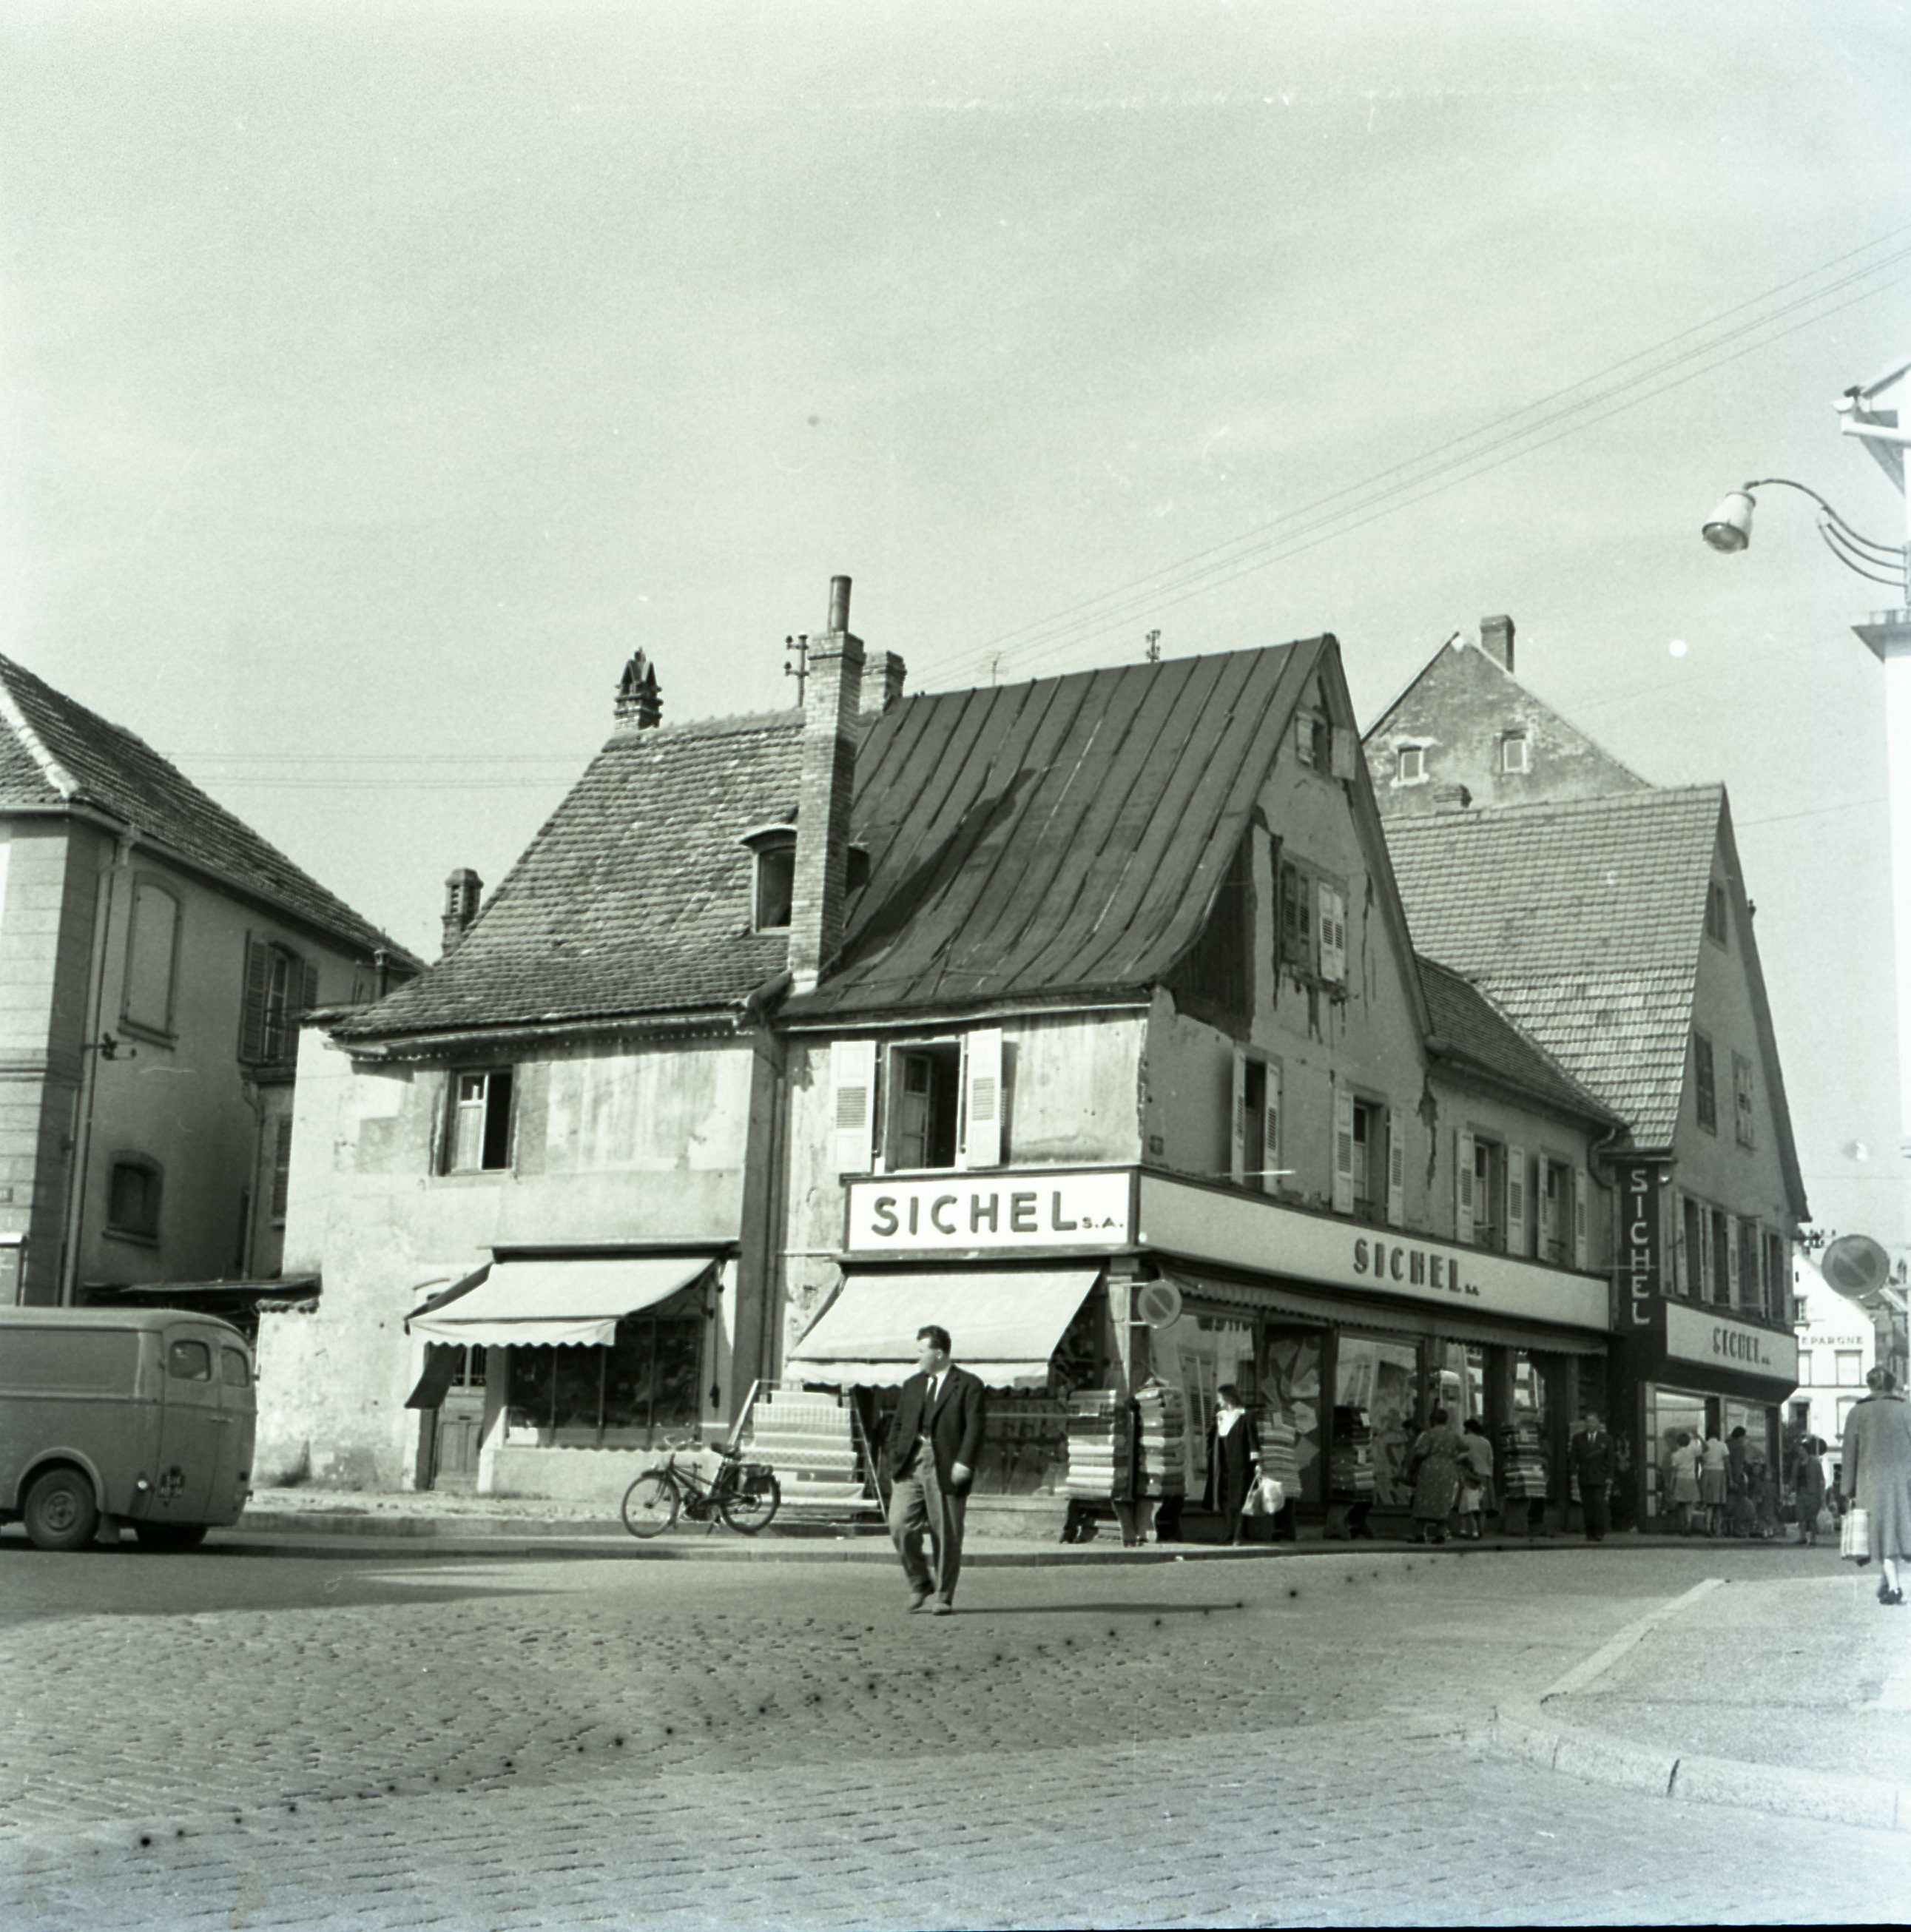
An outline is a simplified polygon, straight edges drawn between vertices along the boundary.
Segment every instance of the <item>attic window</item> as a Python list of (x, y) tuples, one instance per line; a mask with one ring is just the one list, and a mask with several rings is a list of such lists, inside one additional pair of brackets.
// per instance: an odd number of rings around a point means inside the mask
[(1708, 882), (1706, 920), (1706, 935), (1721, 947), (1727, 944), (1727, 894), (1724, 882), (1714, 878)]
[(1524, 732), (1506, 735), (1501, 741), (1501, 771), (1506, 774), (1525, 774), (1529, 770), (1528, 741)]
[(1397, 784), (1415, 784), (1424, 782), (1428, 776), (1425, 746), (1409, 744), (1397, 748), (1395, 782)]
[(1304, 711), (1298, 713), (1295, 720), (1295, 751), (1300, 763), (1324, 773), (1330, 770), (1330, 728), (1327, 718), (1318, 713)]
[(758, 932), (788, 931), (791, 920), (796, 842), (795, 830), (787, 824), (762, 827), (746, 835), (741, 842), (752, 852), (754, 861), (752, 928)]

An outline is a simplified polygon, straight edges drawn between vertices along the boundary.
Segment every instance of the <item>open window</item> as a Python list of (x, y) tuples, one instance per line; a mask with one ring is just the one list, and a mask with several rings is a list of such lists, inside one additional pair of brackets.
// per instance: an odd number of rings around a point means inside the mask
[(159, 1238), (163, 1175), (159, 1163), (142, 1155), (124, 1154), (114, 1156), (109, 1172), (106, 1234), (113, 1238), (156, 1244)]
[(451, 1075), (448, 1119), (442, 1172), (451, 1174), (500, 1170), (509, 1168), (512, 1155), (513, 1075), (510, 1068), (458, 1070)]
[(1263, 1059), (1238, 1048), (1234, 1054), (1231, 1143), (1231, 1178), (1236, 1185), (1270, 1194), (1280, 1192), (1282, 1174), (1281, 1111), (1282, 1070), (1280, 1061)]
[(873, 1040), (838, 1040), (832, 1046), (836, 1171), (840, 1174), (867, 1173), (880, 1161), (885, 1172), (989, 1168), (1003, 1163), (1005, 1094), (1004, 1053), (1000, 1028), (979, 1028), (958, 1037), (896, 1042), (880, 1048)]
[(296, 1057), (298, 1022), (302, 1015), (318, 1003), (317, 968), (280, 942), (262, 940), (248, 935), (239, 1058), (245, 1064), (271, 1067), (289, 1066)]
[(796, 834), (794, 826), (781, 824), (760, 827), (745, 836), (741, 842), (753, 854), (752, 929), (759, 932), (788, 931), (792, 912)]

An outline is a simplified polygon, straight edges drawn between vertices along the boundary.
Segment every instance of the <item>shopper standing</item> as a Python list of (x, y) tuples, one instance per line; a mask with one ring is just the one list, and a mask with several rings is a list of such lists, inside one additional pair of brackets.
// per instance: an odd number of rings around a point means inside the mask
[(1436, 1406), (1431, 1412), (1429, 1426), (1415, 1438), (1408, 1458), (1408, 1472), (1412, 1484), (1412, 1511), (1414, 1525), (1414, 1540), (1442, 1543), (1446, 1540), (1448, 1520), (1458, 1500), (1462, 1466), (1468, 1466), (1462, 1436), (1450, 1425), (1445, 1408)]
[(1727, 1453), (1724, 1442), (1715, 1430), (1707, 1434), (1701, 1453), (1699, 1502), (1704, 1520), (1703, 1533), (1712, 1536), (1718, 1534), (1726, 1500)]
[(1260, 1459), (1254, 1431), (1235, 1384), (1221, 1384), (1216, 1391), (1216, 1411), (1207, 1435), (1207, 1505), (1221, 1518), (1225, 1540), (1232, 1545), (1246, 1540), (1244, 1512), (1258, 1480)]
[(1693, 1528), (1692, 1511), (1700, 1504), (1701, 1451), (1688, 1431), (1680, 1431), (1669, 1460), (1671, 1485), (1670, 1496), (1677, 1532), (1681, 1534), (1690, 1534)]
[(1609, 1498), (1613, 1468), (1612, 1442), (1597, 1412), (1588, 1411), (1581, 1431), (1572, 1441), (1570, 1454), (1574, 1473), (1578, 1481), (1586, 1540), (1595, 1544), (1604, 1540), (1610, 1528)]
[(1802, 1544), (1811, 1546), (1816, 1544), (1818, 1520), (1826, 1505), (1826, 1486), (1819, 1439), (1808, 1436), (1801, 1442), (1792, 1473)]
[(1898, 1564), (1911, 1558), (1911, 1406), (1897, 1396), (1895, 1378), (1889, 1370), (1874, 1369), (1866, 1378), (1873, 1393), (1856, 1404), (1847, 1421), (1842, 1452), (1841, 1487), (1846, 1500), (1868, 1514), (1868, 1554), (1879, 1561), (1882, 1574), (1878, 1593), (1880, 1603), (1895, 1606), (1904, 1601), (1898, 1574)]
[(1480, 1418), (1470, 1416), (1462, 1426), (1462, 1448), (1466, 1461), (1461, 1473), (1459, 1535), (1466, 1540), (1480, 1540), (1483, 1532), (1483, 1517), (1492, 1508), (1492, 1446)]
[[(909, 1610), (950, 1615), (961, 1565), (966, 1502), (982, 1444), (986, 1409), (984, 1387), (978, 1378), (952, 1364), (951, 1336), (945, 1328), (932, 1324), (918, 1330), (919, 1370), (906, 1380), (885, 1450), (892, 1484), (888, 1524), (910, 1586)], [(934, 1565), (925, 1562), (922, 1546), (926, 1532), (931, 1541)]]

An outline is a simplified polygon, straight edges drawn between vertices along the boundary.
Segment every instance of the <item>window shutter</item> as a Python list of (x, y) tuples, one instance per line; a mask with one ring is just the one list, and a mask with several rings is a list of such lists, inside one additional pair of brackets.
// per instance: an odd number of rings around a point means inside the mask
[(1245, 1159), (1247, 1056), (1242, 1049), (1236, 1048), (1232, 1054), (1230, 1127), (1229, 1172), (1231, 1180), (1238, 1186), (1245, 1180)]
[(290, 1163), (293, 1123), (290, 1115), (282, 1116), (277, 1123), (271, 1198), (271, 1217), (276, 1221), (282, 1221), (286, 1218), (288, 1198)]
[(1331, 775), (1337, 779), (1350, 779), (1354, 777), (1357, 742), (1356, 734), (1348, 728), (1336, 725), (1331, 729), (1330, 754)]
[(831, 1051), (836, 1168), (838, 1174), (867, 1173), (872, 1167), (875, 1042), (866, 1040), (840, 1040), (832, 1042)]
[(966, 1035), (963, 1042), (963, 1076), (964, 1115), (964, 1166), (971, 1168), (998, 1166), (1002, 1162), (1002, 1099), (1003, 1036), (1000, 1028), (983, 1028)]
[(271, 961), (270, 950), (248, 934), (245, 942), (245, 960), (239, 1057), (242, 1060), (256, 1064), (263, 1058), (266, 1010)]
[(1336, 1088), (1334, 1104), (1334, 1162), (1333, 1186), (1333, 1207), (1335, 1212), (1349, 1214), (1354, 1206), (1353, 1095), (1344, 1088)]
[(1405, 1157), (1404, 1115), (1401, 1109), (1390, 1107), (1387, 1111), (1388, 1135), (1388, 1178), (1387, 1211), (1389, 1223), (1396, 1228), (1404, 1226), (1404, 1183)]
[(1697, 1216), (1700, 1238), (1696, 1291), (1700, 1298), (1708, 1300), (1712, 1298), (1713, 1268), (1712, 1213), (1702, 1206)]
[(1696, 1258), (1688, 1254), (1686, 1234), (1688, 1220), (1684, 1208), (1685, 1198), (1682, 1192), (1674, 1191), (1671, 1203), (1674, 1222), (1672, 1241), (1672, 1287), (1675, 1293), (1682, 1294), (1690, 1292), (1690, 1273)]
[(1456, 1238), (1465, 1243), (1474, 1239), (1474, 1190), (1475, 1150), (1474, 1136), (1468, 1132), (1460, 1130), (1455, 1135), (1455, 1207)]
[[(319, 1004), (319, 973), (316, 964), (309, 962), (301, 962), (300, 1016), (314, 1010)], [(296, 1055), (296, 1042), (289, 1051), (288, 1058)]]
[(1522, 1147), (1509, 1144), (1506, 1151), (1506, 1246), (1509, 1254), (1523, 1254), (1527, 1252), (1527, 1200), (1528, 1184), (1526, 1154)]
[(1346, 900), (1343, 893), (1322, 884), (1318, 892), (1319, 939), (1319, 970), (1322, 979), (1331, 983), (1341, 983), (1346, 980)]
[(1725, 1222), (1726, 1250), (1728, 1304), (1736, 1307), (1741, 1302), (1741, 1271), (1738, 1216), (1727, 1216)]
[(1589, 1247), (1588, 1177), (1584, 1169), (1576, 1169), (1574, 1174), (1574, 1215), (1573, 1252), (1574, 1266), (1583, 1270), (1588, 1265)]
[(1265, 1068), (1265, 1110), (1263, 1145), (1264, 1173), (1260, 1179), (1262, 1191), (1275, 1194), (1281, 1191), (1281, 1177), (1276, 1171), (1286, 1165), (1282, 1156), (1282, 1067), (1279, 1062), (1270, 1062)]

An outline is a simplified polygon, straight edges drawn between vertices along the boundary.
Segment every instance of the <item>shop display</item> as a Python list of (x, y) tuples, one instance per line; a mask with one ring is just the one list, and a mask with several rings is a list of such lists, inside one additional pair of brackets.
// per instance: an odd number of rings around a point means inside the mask
[(783, 1511), (820, 1514), (850, 1514), (878, 1507), (868, 1458), (864, 1454), (851, 1395), (792, 1386), (760, 1389), (749, 1418), (747, 1450), (751, 1460), (770, 1464), (782, 1488)]
[(1329, 1464), (1329, 1496), (1331, 1501), (1343, 1503), (1372, 1501), (1376, 1490), (1372, 1451), (1372, 1432), (1364, 1411), (1342, 1406), (1334, 1411), (1332, 1444)]
[(974, 1494), (1008, 1496), (1054, 1492), (1064, 1481), (1066, 1466), (1067, 1407), (1064, 1401), (1041, 1394), (998, 1391), (992, 1395), (986, 1416), (983, 1447), (973, 1485)]
[(1286, 1496), (1293, 1497), (1299, 1496), (1300, 1486), (1298, 1454), (1299, 1436), (1293, 1425), (1276, 1415), (1263, 1414), (1258, 1426), (1262, 1473), (1278, 1480)]
[(1075, 1498), (1125, 1500), (1132, 1494), (1134, 1441), (1130, 1404), (1118, 1390), (1078, 1390), (1070, 1397), (1067, 1403), (1066, 1494)]
[(1138, 1390), (1135, 1400), (1137, 1425), (1136, 1493), (1148, 1497), (1179, 1497), (1186, 1492), (1186, 1406), (1182, 1390), (1152, 1378)]

